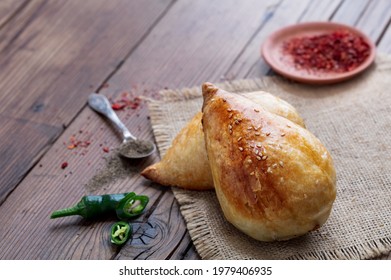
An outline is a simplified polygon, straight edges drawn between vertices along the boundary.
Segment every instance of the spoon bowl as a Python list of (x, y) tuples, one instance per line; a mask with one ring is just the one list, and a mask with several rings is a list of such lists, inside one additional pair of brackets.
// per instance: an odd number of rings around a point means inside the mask
[(108, 118), (122, 134), (123, 141), (119, 148), (120, 155), (126, 158), (134, 159), (138, 159), (147, 157), (156, 151), (156, 147), (153, 142), (144, 140), (138, 139), (132, 134), (122, 122), (112, 108), (107, 98), (103, 95), (95, 93), (91, 93), (88, 99), (88, 103), (91, 108), (97, 112)]

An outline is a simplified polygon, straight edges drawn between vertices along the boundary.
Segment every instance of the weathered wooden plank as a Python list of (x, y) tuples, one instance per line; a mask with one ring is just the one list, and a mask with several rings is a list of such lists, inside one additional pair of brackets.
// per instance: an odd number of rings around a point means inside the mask
[(380, 42), (379, 43), (377, 47), (378, 51), (381, 52), (391, 54), (391, 29), (390, 24), (387, 29), (383, 35)]
[(140, 224), (135, 233), (135, 238), (130, 246), (124, 247), (119, 253), (116, 259), (169, 259), (175, 249), (187, 233), (183, 229), (183, 218), (180, 213), (177, 203), (171, 192), (166, 192), (160, 201), (165, 203), (159, 203), (152, 215), (145, 222)]
[(333, 0), (323, 1), (317, 0), (315, 1), (311, 1), (311, 2), (307, 9), (303, 14), (299, 21), (301, 22), (306, 21), (304, 22), (317, 21), (328, 21), (333, 14), (338, 10), (339, 10), (339, 6), (344, 2), (341, 0)]
[(350, 25), (355, 25), (358, 21), (367, 8), (371, 1), (369, 0), (344, 0), (332, 18), (331, 21), (336, 22), (342, 23)]
[[(0, 166), (8, 165), (7, 173), (0, 169), (0, 204), (34, 164), (46, 147), (48, 139), (54, 139), (64, 127), (69, 124), (85, 104), (87, 94), (98, 87), (122, 62), (129, 52), (138, 45), (140, 41), (171, 4), (171, 0), (156, 1), (127, 1), (123, 0), (109, 1), (44, 1), (39, 0), (30, 2), (0, 30), (0, 86), (1, 90), (0, 99), (1, 104), (0, 113), (2, 117), (6, 116), (11, 124), (1, 131), (0, 153), (5, 154), (9, 148), (5, 143), (13, 142), (14, 152), (11, 157), (0, 157)], [(36, 123), (55, 128), (39, 137), (34, 137), (34, 143), (30, 143), (31, 136), (26, 131), (14, 130), (19, 119), (32, 124)], [(32, 145), (36, 148), (28, 153), (23, 154), (24, 147)]]
[[(110, 2), (104, 1), (56, 1), (46, 2), (36, 1), (25, 9), (22, 14), (11, 21), (1, 32), (6, 39), (2, 41), (1, 54), (1, 60), (2, 66), (0, 74), (3, 91), (1, 100), (5, 106), (0, 108), (0, 112), (11, 116), (28, 118), (35, 121), (44, 121), (51, 124), (68, 123), (73, 117), (72, 111), (78, 111), (85, 104), (75, 105), (78, 97), (86, 96), (85, 94), (98, 87), (102, 79), (107, 77), (119, 65), (130, 50), (136, 46), (141, 38), (170, 4), (169, 0), (160, 2), (142, 1), (126, 1), (119, 0)], [(36, 104), (40, 105), (39, 115), (32, 108)], [(62, 92), (66, 92), (68, 99), (62, 100)], [(52, 118), (54, 111), (57, 117)], [(33, 100), (29, 100), (30, 96), (34, 96)], [(103, 59), (105, 64), (101, 64)]]
[[(104, 170), (108, 154), (104, 152), (102, 147), (109, 147), (111, 151), (121, 142), (118, 136), (101, 117), (91, 110), (84, 110), (79, 117), (54, 144), (47, 153), (0, 207), (0, 237), (0, 259), (112, 259), (117, 253), (118, 248), (111, 245), (108, 239), (108, 232), (113, 219), (98, 221), (86, 221), (79, 217), (70, 217), (54, 220), (49, 219), (50, 213), (57, 209), (73, 205), (84, 195), (93, 193), (98, 194), (124, 192), (131, 190), (151, 196), (151, 206), (163, 190), (160, 186), (150, 186), (150, 183), (139, 176), (139, 172), (153, 161), (153, 157), (143, 160), (133, 162), (128, 168), (129, 175), (116, 181), (92, 189), (86, 185), (94, 175), (98, 174)], [(132, 123), (136, 127), (143, 123), (146, 116), (140, 108), (131, 112), (122, 112), (121, 117), (127, 124)], [(92, 142), (86, 149), (79, 147), (71, 150), (66, 148), (72, 135), (79, 140)], [(138, 132), (139, 137), (152, 139), (152, 132), (147, 130)], [(60, 168), (63, 162), (68, 162), (68, 167), (64, 169)], [(126, 119), (129, 113), (131, 118)]]
[(21, 11), (28, 2), (28, 0), (2, 0), (0, 3), (0, 28), (4, 26), (14, 15)]
[(379, 39), (389, 23), (391, 16), (391, 2), (386, 0), (381, 0), (377, 1), (371, 1), (367, 8), (365, 10), (364, 14), (360, 18), (356, 25), (356, 27), (366, 33), (373, 41), (377, 43)]
[[(24, 172), (32, 168), (33, 164), (50, 146), (60, 134), (62, 130), (61, 128), (39, 123), (33, 122), (23, 119), (12, 119), (5, 116), (0, 119), (0, 136), (1, 134), (0, 151), (1, 156), (0, 165), (0, 171), (2, 175), (0, 179), (1, 183), (0, 194), (0, 198), (5, 198), (9, 190), (4, 186), (15, 186), (23, 177)], [(28, 135), (28, 138), (24, 137), (21, 133), (22, 131), (24, 135)], [(20, 145), (16, 145), (17, 141)], [(27, 160), (29, 158), (32, 160)]]
[[(270, 10), (268, 15), (266, 16), (261, 28), (255, 31), (255, 33), (242, 52), (226, 70), (225, 68), (225, 76), (231, 79), (239, 79), (248, 76), (257, 77), (265, 75), (270, 68), (261, 60), (260, 53), (260, 49), (263, 41), (273, 32), (284, 26), (295, 23), (303, 14), (311, 3), (311, 1), (284, 1), (274, 10)], [(250, 74), (251, 70), (254, 72)]]
[(195, 246), (191, 244), (185, 252), (185, 254), (182, 254), (182, 255), (181, 259), (188, 260), (198, 260), (201, 258), (196, 250)]
[[(224, 79), (223, 75), (228, 67), (234, 62), (236, 57), (247, 48), (248, 43), (255, 32), (280, 2), (276, 0), (262, 1), (243, 1), (239, 2), (233, 0), (225, 1), (223, 5), (217, 1), (202, 1), (181, 1), (176, 3), (159, 24), (139, 47), (134, 52), (111, 80), (109, 85), (124, 85), (144, 83), (156, 87), (168, 87), (172, 88), (187, 87), (198, 85), (208, 80), (213, 81)], [(286, 15), (295, 11), (286, 11)], [(289, 7), (294, 8), (295, 4)]]

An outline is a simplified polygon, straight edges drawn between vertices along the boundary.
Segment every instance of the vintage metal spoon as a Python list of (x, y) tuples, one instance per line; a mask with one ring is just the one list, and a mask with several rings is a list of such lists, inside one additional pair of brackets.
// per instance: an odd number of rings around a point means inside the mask
[(133, 159), (142, 158), (146, 157), (152, 154), (156, 149), (156, 148), (153, 142), (138, 139), (133, 135), (131, 133), (121, 121), (117, 115), (112, 108), (107, 98), (103, 95), (95, 93), (91, 93), (88, 99), (88, 103), (91, 108), (108, 118), (122, 134), (123, 138), (123, 141), (119, 148), (119, 153), (124, 157)]

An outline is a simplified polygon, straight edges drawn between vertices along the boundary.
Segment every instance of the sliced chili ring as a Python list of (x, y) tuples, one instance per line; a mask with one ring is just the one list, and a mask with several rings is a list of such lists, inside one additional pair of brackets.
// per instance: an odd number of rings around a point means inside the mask
[(111, 242), (117, 245), (122, 245), (129, 239), (132, 234), (132, 229), (129, 223), (123, 221), (119, 221), (119, 222), (114, 223), (111, 228), (110, 235)]
[(134, 193), (130, 193), (124, 197), (119, 203), (117, 208), (116, 209), (116, 213), (118, 218), (124, 220), (128, 219), (133, 218), (143, 213), (149, 201), (149, 197), (144, 195), (135, 195)]

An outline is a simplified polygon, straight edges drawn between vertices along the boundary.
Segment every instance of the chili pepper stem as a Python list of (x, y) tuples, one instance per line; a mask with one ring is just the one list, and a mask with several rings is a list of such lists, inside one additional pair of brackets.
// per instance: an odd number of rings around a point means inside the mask
[(77, 205), (75, 205), (75, 206), (58, 210), (53, 212), (50, 217), (52, 219), (69, 216), (76, 215), (80, 215), (81, 211), (81, 208)]

